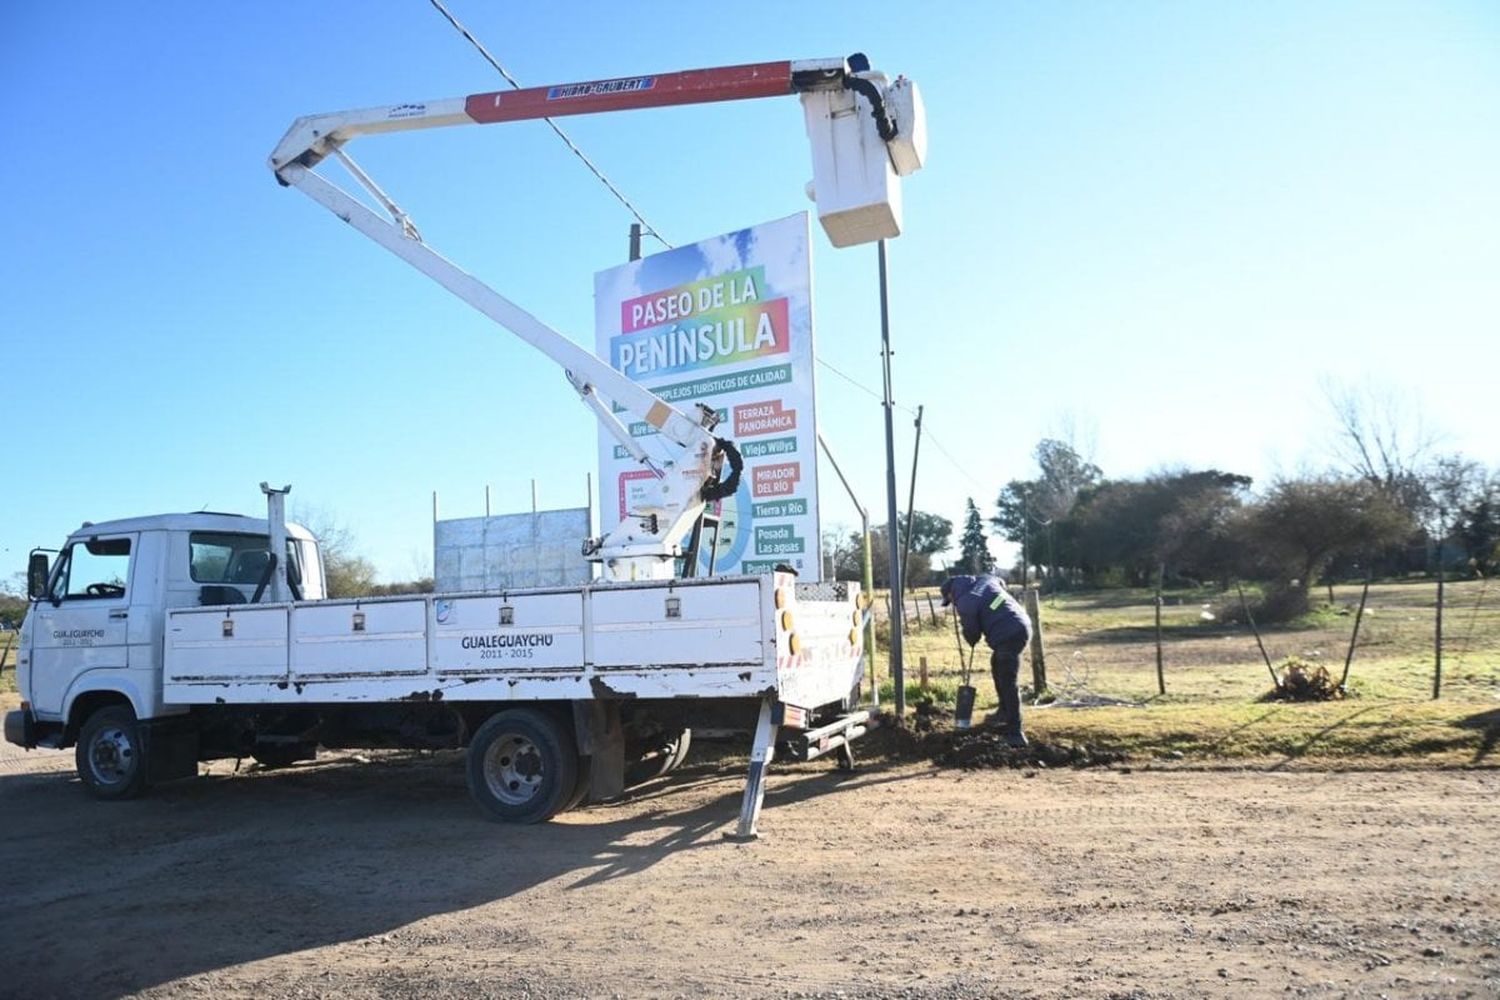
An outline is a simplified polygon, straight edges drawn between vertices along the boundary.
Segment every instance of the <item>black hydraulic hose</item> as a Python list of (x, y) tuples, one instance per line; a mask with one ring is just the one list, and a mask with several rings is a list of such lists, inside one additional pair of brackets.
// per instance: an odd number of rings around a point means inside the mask
[(277, 557), (275, 553), (269, 553), (269, 559), (252, 597), (250, 603), (259, 603), (277, 568)]
[(871, 103), (872, 113), (880, 138), (886, 142), (892, 141), (897, 135), (897, 126), (886, 110), (880, 90), (872, 81), (858, 77), (846, 75), (843, 81), (844, 87), (864, 96)]
[(730, 466), (730, 475), (726, 478), (705, 483), (700, 492), (701, 499), (706, 502), (714, 502), (734, 495), (740, 483), (743, 466), (742, 456), (733, 442), (728, 439), (715, 437), (716, 448), (723, 453)]

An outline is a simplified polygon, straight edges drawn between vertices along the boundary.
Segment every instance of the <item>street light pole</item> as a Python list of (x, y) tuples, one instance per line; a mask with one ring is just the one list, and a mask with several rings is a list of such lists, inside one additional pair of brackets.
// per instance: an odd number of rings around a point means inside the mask
[(903, 653), (903, 610), (895, 603), (905, 598), (899, 591), (903, 579), (900, 562), (900, 550), (897, 536), (898, 510), (894, 438), (894, 405), (892, 387), (886, 240), (878, 241), (878, 262), (884, 392), (883, 399), (887, 471), (887, 501), (888, 509), (887, 530), (889, 553), (889, 584), (893, 591), (892, 612), (890, 620), (890, 643), (891, 673), (894, 683), (895, 713), (899, 724), (904, 725), (905, 699)]

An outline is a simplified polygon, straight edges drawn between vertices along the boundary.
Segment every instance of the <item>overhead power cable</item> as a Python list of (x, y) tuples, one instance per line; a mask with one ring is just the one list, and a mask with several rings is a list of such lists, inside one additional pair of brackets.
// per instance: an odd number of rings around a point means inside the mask
[[(550, 117), (543, 119), (562, 141), (642, 226), (644, 232), (658, 241), (669, 250), (674, 248), (644, 217), (631, 201), (608, 179), (602, 171)], [(451, 13), (441, 0), (429, 0), (432, 4), (464, 38), (468, 40), (483, 57), (515, 89), (522, 89), (521, 85), (472, 33)]]
[(831, 372), (861, 391), (877, 400), (882, 400), (881, 395), (830, 363), (820, 356), (815, 356), (816, 361)]
[[(979, 482), (933, 434), (929, 426), (924, 428), (923, 433), (960, 475), (979, 490), (983, 491), (991, 488)], [(820, 356), (815, 356), (817, 363), (877, 401), (884, 399), (879, 393), (830, 363)], [(912, 416), (916, 415), (915, 411), (899, 404), (893, 404), (898, 409)]]

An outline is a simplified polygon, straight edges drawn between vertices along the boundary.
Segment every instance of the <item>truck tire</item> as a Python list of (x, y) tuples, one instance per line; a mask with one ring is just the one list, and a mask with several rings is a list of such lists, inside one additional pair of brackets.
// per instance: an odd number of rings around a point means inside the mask
[(652, 747), (637, 753), (636, 759), (626, 767), (624, 787), (629, 788), (669, 773), (677, 768), (687, 756), (691, 742), (691, 729), (684, 728), (673, 735), (663, 733)]
[(674, 771), (684, 763), (690, 751), (691, 746), (692, 730), (684, 727), (676, 741), (675, 748), (671, 760), (663, 773), (669, 773)]
[(572, 735), (547, 713), (532, 709), (508, 709), (495, 714), (477, 730), (469, 746), (466, 771), (471, 795), (488, 817), (499, 821), (528, 824), (546, 821), (569, 805), (578, 786), (578, 756)]
[(75, 763), (79, 778), (95, 797), (107, 800), (121, 800), (137, 797), (146, 789), (147, 764), (143, 730), (130, 707), (122, 705), (111, 705), (96, 710), (83, 724), (76, 744)]
[(590, 790), (592, 758), (588, 756), (580, 756), (578, 766), (578, 772), (573, 792), (568, 798), (560, 812), (572, 811), (584, 802)]

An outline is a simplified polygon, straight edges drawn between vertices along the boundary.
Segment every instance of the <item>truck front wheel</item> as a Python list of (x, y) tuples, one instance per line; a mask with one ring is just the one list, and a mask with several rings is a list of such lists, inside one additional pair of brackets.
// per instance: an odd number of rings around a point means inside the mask
[(568, 806), (577, 786), (579, 761), (573, 739), (551, 715), (532, 709), (507, 709), (491, 717), (476, 732), (468, 749), (467, 778), (472, 797), (491, 819), (519, 823), (544, 822)]
[(76, 769), (81, 780), (95, 797), (113, 800), (134, 798), (146, 789), (146, 753), (142, 728), (129, 706), (113, 705), (98, 709), (85, 721), (78, 738), (75, 754)]

